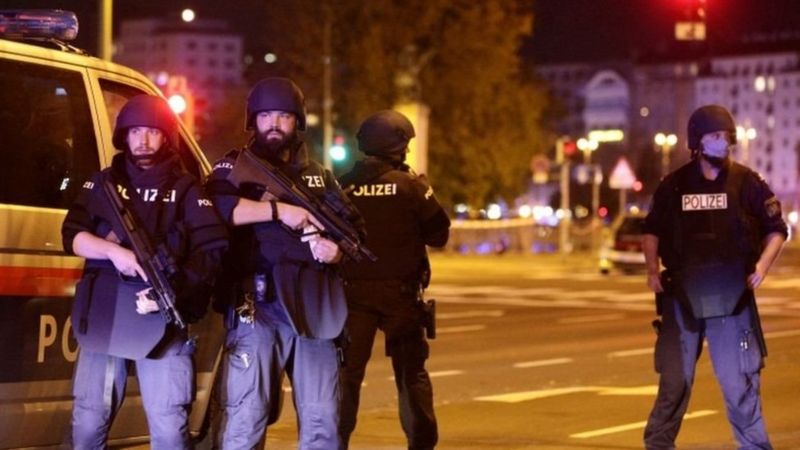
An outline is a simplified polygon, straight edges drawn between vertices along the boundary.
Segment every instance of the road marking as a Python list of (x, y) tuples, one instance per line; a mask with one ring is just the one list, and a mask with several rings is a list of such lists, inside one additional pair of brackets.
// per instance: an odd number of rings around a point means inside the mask
[(463, 371), (459, 370), (446, 370), (444, 371), (439, 371), (429, 372), (429, 376), (432, 378), (436, 378), (443, 377), (460, 375), (464, 373)]
[(598, 395), (605, 396), (653, 396), (657, 395), (658, 389), (658, 385), (644, 385), (646, 386), (628, 387), (617, 387), (607, 388), (598, 392)]
[(517, 392), (496, 395), (476, 397), (474, 400), (479, 401), (509, 403), (516, 403), (576, 393), (595, 393), (599, 395), (630, 396), (634, 395), (641, 396), (646, 395), (648, 396), (657, 394), (657, 385), (645, 385), (647, 386), (625, 387), (581, 386)]
[[(642, 421), (611, 427), (578, 433), (570, 435), (571, 438), (584, 439), (618, 433), (633, 430), (644, 429), (647, 423), (646, 421)], [(717, 410), (701, 410), (685, 414), (683, 418), (684, 420), (698, 418), (717, 414)]]
[(563, 324), (568, 324), (591, 323), (605, 321), (611, 321), (615, 320), (624, 319), (627, 315), (620, 313), (611, 313), (613, 314), (608, 314), (588, 316), (571, 317), (560, 319), (556, 323)]
[(608, 357), (612, 358), (616, 358), (636, 356), (651, 354), (654, 352), (654, 347), (646, 347), (648, 348), (643, 348), (627, 350), (617, 351), (608, 353)]
[(540, 360), (515, 363), (513, 365), (514, 368), (527, 368), (548, 366), (555, 365), (565, 364), (573, 362), (573, 358), (556, 358), (554, 359)]
[(452, 319), (477, 318), (486, 317), (502, 317), (506, 313), (502, 310), (469, 310), (471, 311), (455, 312), (444, 313), (442, 312), (437, 312), (437, 319), (445, 320)]
[(513, 403), (518, 403), (533, 400), (582, 392), (586, 392), (588, 388), (584, 387), (568, 387), (564, 388), (559, 388), (534, 391), (518, 392), (503, 394), (477, 397), (473, 400), (480, 401), (490, 402)]
[(480, 324), (477, 325), (465, 325), (461, 326), (441, 327), (437, 327), (436, 331), (438, 335), (439, 334), (448, 334), (466, 332), (485, 330), (486, 325)]

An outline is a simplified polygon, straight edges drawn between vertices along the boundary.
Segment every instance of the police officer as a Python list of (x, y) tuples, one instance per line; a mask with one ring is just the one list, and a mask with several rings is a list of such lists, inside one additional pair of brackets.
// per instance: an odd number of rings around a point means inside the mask
[[(343, 287), (335, 266), (343, 256), (335, 242), (319, 237), (301, 237), (302, 231), (320, 227), (309, 211), (276, 199), (259, 183), (248, 181), (234, 184), (231, 176), (242, 151), (234, 150), (216, 163), (206, 186), (218, 209), (232, 229), (230, 264), (225, 266), (230, 285), (222, 284), (220, 298), (230, 298), (230, 303), (222, 306), (228, 318), (228, 330), (221, 399), (224, 409), (222, 449), (251, 449), (256, 447), (279, 402), (280, 384), (284, 373), (289, 375), (299, 424), (299, 449), (339, 449), (337, 432), (339, 391), (338, 378), (339, 358), (334, 340), (342, 331), (346, 315)], [(343, 201), (349, 203), (331, 173), (309, 158), (308, 150), (298, 133), (307, 125), (303, 94), (295, 83), (285, 78), (267, 78), (257, 83), (247, 97), (245, 124), (254, 133), (245, 150), (271, 163), (297, 183), (301, 183), (318, 196), (337, 195)]]
[(339, 180), (366, 221), (368, 245), (378, 257), (378, 262), (351, 263), (345, 264), (346, 291), (349, 313), (346, 326), (349, 341), (345, 351), (345, 364), (342, 370), (342, 414), (340, 432), (346, 445), (355, 427), (361, 386), (377, 329), (385, 333), (387, 355), (391, 357), (398, 393), (401, 424), (407, 437), (409, 449), (433, 449), (438, 438), (431, 382), (424, 365), (430, 351), (423, 330), (423, 310), (418, 299), (422, 272), (428, 270), (426, 246), (443, 247), (448, 239), (450, 221), (423, 175), (417, 175), (404, 163), (410, 139), (415, 136), (414, 128), (406, 116), (391, 110), (384, 110), (371, 115), (361, 125), (357, 134), (359, 150), (367, 156)]
[(143, 404), (149, 425), (152, 449), (189, 449), (188, 414), (193, 395), (194, 375), (192, 360), (194, 343), (185, 332), (166, 322), (158, 312), (158, 306), (147, 294), (149, 290), (143, 271), (113, 214), (103, 189), (105, 181), (112, 181), (127, 205), (141, 221), (154, 246), (165, 243), (180, 270), (172, 280), (177, 296), (176, 305), (184, 320), (191, 323), (202, 317), (208, 305), (208, 293), (227, 243), (227, 230), (196, 179), (185, 171), (177, 154), (177, 122), (166, 102), (157, 96), (139, 95), (127, 102), (118, 115), (113, 135), (113, 145), (123, 152), (114, 156), (110, 167), (94, 174), (83, 186), (63, 223), (62, 232), (65, 251), (86, 258), (85, 269), (77, 287), (72, 314), (73, 328), (81, 349), (75, 372), (71, 444), (74, 449), (104, 449), (111, 423), (124, 398), (126, 380), (131, 364), (135, 365)]
[[(644, 433), (645, 446), (649, 449), (672, 449), (689, 402), (697, 362), (706, 339), (717, 379), (723, 393), (729, 422), (741, 449), (771, 449), (763, 421), (760, 394), (760, 372), (766, 352), (753, 291), (760, 286), (779, 253), (787, 235), (787, 227), (782, 218), (780, 204), (765, 182), (757, 173), (731, 160), (731, 153), (735, 147), (735, 121), (727, 109), (717, 105), (706, 105), (693, 112), (688, 124), (688, 145), (692, 153), (691, 161), (665, 178), (654, 193), (652, 209), (645, 222), (643, 243), (647, 266), (647, 284), (657, 295), (662, 321), (655, 348), (655, 366), (660, 375), (658, 394)], [(659, 274), (659, 260), (667, 270)]]

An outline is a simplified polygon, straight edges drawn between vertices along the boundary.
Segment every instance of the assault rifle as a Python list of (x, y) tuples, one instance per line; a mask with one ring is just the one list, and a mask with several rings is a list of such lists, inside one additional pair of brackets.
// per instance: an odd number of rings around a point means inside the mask
[(324, 228), (323, 235), (329, 238), (337, 244), (344, 254), (357, 262), (367, 259), (374, 262), (378, 259), (372, 252), (363, 245), (358, 230), (345, 218), (352, 214), (352, 209), (341, 200), (338, 195), (326, 195), (323, 199), (319, 198), (305, 186), (297, 183), (269, 162), (257, 157), (248, 149), (244, 149), (240, 153), (234, 166), (228, 177), (229, 181), (237, 187), (242, 183), (249, 182), (262, 185), (280, 201), (289, 203), (306, 209)]
[[(138, 218), (130, 208), (126, 206), (117, 190), (115, 185), (107, 179), (103, 184), (104, 191), (111, 205), (115, 220), (131, 245), (132, 249), (152, 288), (148, 296), (157, 303), (161, 314), (167, 323), (173, 323), (180, 329), (185, 329), (187, 325), (181, 316), (175, 305), (176, 295), (169, 278), (177, 274), (177, 268), (174, 260), (169, 251), (163, 243), (155, 247), (152, 240)], [(137, 195), (134, 191), (129, 195)]]

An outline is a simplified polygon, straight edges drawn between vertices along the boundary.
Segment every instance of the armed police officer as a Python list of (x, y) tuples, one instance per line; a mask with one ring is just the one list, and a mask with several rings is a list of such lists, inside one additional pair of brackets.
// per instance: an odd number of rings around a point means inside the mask
[(416, 135), (411, 122), (400, 113), (385, 109), (374, 114), (362, 123), (357, 134), (359, 150), (367, 156), (339, 181), (365, 219), (369, 246), (378, 256), (378, 262), (349, 263), (345, 265), (346, 291), (349, 312), (346, 328), (349, 339), (345, 352), (345, 364), (342, 370), (342, 399), (340, 432), (346, 445), (355, 427), (361, 388), (377, 329), (385, 333), (387, 355), (391, 357), (399, 399), (400, 420), (410, 449), (433, 449), (438, 438), (431, 382), (424, 364), (430, 352), (424, 333), (425, 310), (418, 296), (420, 285), (429, 274), (426, 246), (443, 247), (448, 239), (450, 221), (424, 176), (416, 174), (404, 163), (409, 141)]
[(193, 396), (194, 374), (192, 359), (195, 341), (188, 339), (186, 330), (167, 321), (158, 313), (159, 305), (152, 298), (151, 283), (143, 269), (144, 262), (137, 259), (125, 227), (112, 212), (113, 205), (103, 187), (113, 190), (144, 229), (138, 231), (153, 239), (151, 246), (165, 248), (169, 256), (164, 260), (175, 266), (165, 274), (176, 295), (174, 305), (183, 321), (192, 322), (202, 317), (207, 309), (210, 288), (227, 244), (227, 230), (196, 179), (185, 170), (177, 153), (178, 128), (175, 117), (164, 100), (156, 96), (140, 95), (128, 100), (118, 115), (113, 135), (113, 145), (123, 152), (114, 156), (110, 167), (93, 175), (83, 186), (65, 219), (62, 230), (65, 250), (86, 258), (85, 269), (77, 287), (71, 318), (75, 335), (81, 347), (74, 378), (74, 405), (72, 419), (71, 446), (76, 449), (104, 449), (111, 423), (123, 400), (129, 365), (135, 365), (142, 399), (151, 435), (151, 448), (168, 450), (189, 448), (188, 413)]
[(231, 301), (224, 307), (229, 328), (227, 339), (222, 398), (225, 409), (222, 442), (223, 449), (252, 449), (259, 443), (269, 419), (275, 420), (275, 410), (279, 405), (280, 385), (284, 372), (290, 377), (299, 426), (299, 449), (338, 449), (339, 358), (334, 339), (341, 335), (347, 312), (342, 283), (335, 266), (342, 258), (342, 252), (337, 244), (319, 234), (322, 226), (311, 212), (277, 196), (269, 187), (244, 169), (254, 158), (273, 167), (292, 182), (301, 185), (317, 198), (334, 198), (341, 204), (350, 204), (331, 173), (309, 158), (308, 149), (297, 132), (305, 130), (306, 116), (303, 94), (293, 81), (285, 78), (267, 78), (256, 84), (247, 97), (245, 128), (254, 132), (246, 149), (232, 151), (216, 164), (207, 184), (207, 189), (232, 232), (228, 285), (222, 284), (220, 298), (228, 297)]
[[(771, 449), (762, 414), (759, 377), (766, 351), (753, 291), (760, 286), (778, 255), (787, 235), (787, 227), (782, 217), (780, 204), (765, 182), (757, 173), (731, 160), (736, 140), (735, 120), (726, 109), (717, 105), (706, 105), (693, 112), (688, 124), (688, 146), (692, 153), (692, 160), (665, 178), (654, 193), (652, 209), (645, 222), (643, 243), (647, 266), (647, 284), (656, 293), (662, 318), (655, 349), (655, 365), (660, 377), (658, 394), (644, 433), (645, 446), (649, 449), (672, 449), (690, 399), (696, 364), (706, 338), (715, 374), (723, 392), (729, 422), (742, 449)], [(659, 274), (659, 260), (667, 270)]]

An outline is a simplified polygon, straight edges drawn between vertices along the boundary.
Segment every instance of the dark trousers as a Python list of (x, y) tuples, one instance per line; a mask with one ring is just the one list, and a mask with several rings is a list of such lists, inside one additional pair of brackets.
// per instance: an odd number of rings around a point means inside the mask
[(146, 414), (150, 435), (150, 445), (153, 450), (175, 450), (191, 448), (188, 426), (188, 415), (193, 397), (194, 373), (191, 352), (180, 354), (171, 353), (157, 359), (142, 359), (133, 361), (105, 354), (88, 352), (81, 350), (74, 377), (74, 393), (75, 397), (72, 418), (71, 448), (83, 450), (105, 449), (109, 431), (114, 418), (124, 399), (127, 378), (130, 365), (135, 364), (142, 402)]
[(337, 352), (333, 340), (308, 338), (296, 335), (286, 316), (277, 303), (258, 305), (255, 320), (251, 323), (239, 323), (227, 335), (222, 384), (221, 399), (226, 411), (223, 421), (222, 450), (248, 450), (257, 448), (265, 432), (270, 411), (278, 399), (273, 397), (277, 391), (274, 383), (281, 383), (285, 372), (289, 377), (298, 420), (299, 450), (339, 450), (337, 409), (339, 400), (338, 367)]
[(349, 312), (346, 327), (349, 338), (345, 351), (345, 364), (341, 371), (342, 395), (340, 429), (343, 443), (347, 444), (356, 424), (361, 387), (377, 330), (381, 329), (385, 333), (387, 353), (391, 358), (398, 393), (400, 421), (408, 442), (408, 449), (433, 449), (438, 439), (437, 421), (434, 414), (432, 386), (425, 365), (429, 350), (421, 323), (421, 310), (417, 307), (415, 292), (398, 282), (372, 283), (350, 283), (346, 288)]
[(737, 310), (734, 315), (703, 319), (696, 319), (674, 298), (665, 296), (662, 318), (663, 322), (656, 342), (655, 355), (656, 371), (660, 373), (658, 394), (644, 433), (645, 446), (649, 450), (675, 449), (675, 441), (688, 406), (695, 374), (696, 363), (702, 352), (704, 337), (707, 341), (712, 364), (725, 401), (727, 416), (734, 435), (742, 450), (772, 449), (768, 439), (762, 414), (760, 394), (760, 370), (763, 366), (763, 359), (753, 325), (752, 308), (746, 305)]

